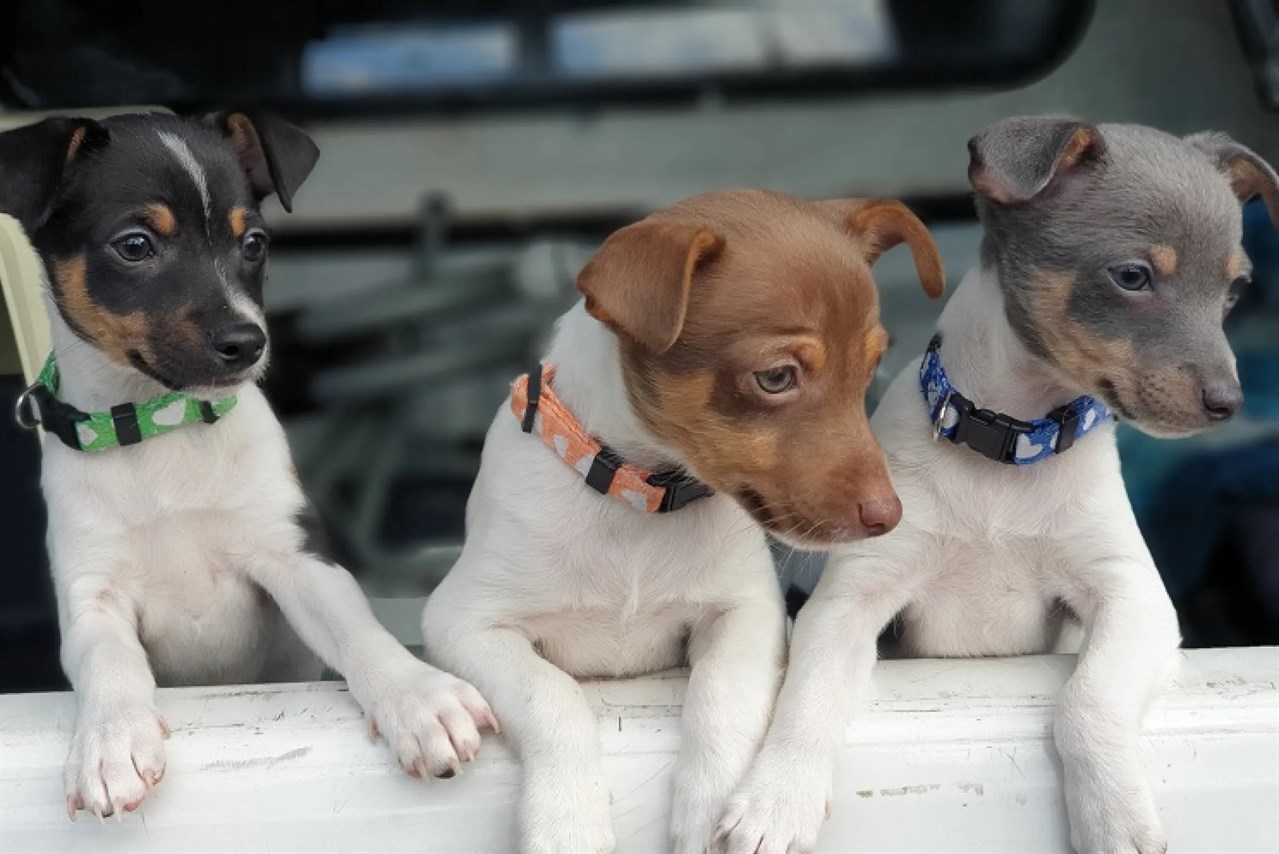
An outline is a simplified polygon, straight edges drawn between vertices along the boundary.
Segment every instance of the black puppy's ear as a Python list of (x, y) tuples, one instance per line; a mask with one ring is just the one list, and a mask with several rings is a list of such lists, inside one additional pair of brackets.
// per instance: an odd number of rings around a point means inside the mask
[(1186, 137), (1184, 141), (1206, 153), (1220, 171), (1224, 172), (1235, 194), (1241, 202), (1246, 202), (1257, 196), (1262, 198), (1273, 225), (1279, 229), (1279, 177), (1271, 166), (1256, 153), (1235, 141), (1226, 134), (1218, 132), (1203, 132)]
[(48, 218), (68, 168), (78, 159), (107, 143), (108, 131), (92, 119), (82, 118), (54, 117), (0, 134), (0, 212), (12, 216), (19, 221), (28, 235), (34, 233)]
[(310, 174), (319, 157), (319, 148), (302, 130), (285, 120), (267, 113), (228, 110), (206, 116), (205, 121), (212, 124), (230, 137), (242, 168), (258, 200), (275, 193), (284, 209), (291, 214), (293, 195)]
[(1029, 201), (1044, 191), (1055, 178), (1101, 158), (1105, 152), (1105, 143), (1098, 128), (1086, 122), (1068, 117), (1045, 116), (1009, 118), (989, 126), (969, 141), (970, 164), (968, 172), (970, 183), (978, 193), (1000, 204), (1017, 204)]

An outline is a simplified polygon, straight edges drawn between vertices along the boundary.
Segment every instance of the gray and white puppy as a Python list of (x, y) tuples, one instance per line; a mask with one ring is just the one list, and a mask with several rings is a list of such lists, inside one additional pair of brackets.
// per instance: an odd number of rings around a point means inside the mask
[[(981, 265), (964, 279), (939, 319), (939, 343), (896, 379), (871, 420), (905, 510), (893, 535), (840, 547), (796, 622), (787, 674), (764, 746), (721, 821), (718, 838), (730, 852), (803, 852), (814, 847), (831, 791), (833, 753), (843, 741), (848, 713), (867, 696), (879, 632), (895, 618), (904, 653), (920, 656), (985, 656), (1080, 650), (1076, 669), (1060, 695), (1055, 724), (1073, 847), (1080, 852), (1163, 852), (1167, 842), (1139, 752), (1140, 720), (1174, 662), (1180, 641), (1177, 617), (1127, 501), (1109, 410), (1148, 434), (1181, 436), (1226, 420), (1243, 404), (1235, 363), (1222, 326), (1251, 272), (1242, 248), (1239, 202), (1260, 195), (1279, 223), (1279, 178), (1259, 156), (1219, 133), (1177, 138), (1143, 126), (1089, 124), (1069, 117), (1006, 119), (971, 140), (970, 176), (985, 233)], [(911, 848), (910, 828), (902, 828), (903, 851)], [(964, 399), (937, 392), (949, 386)]]

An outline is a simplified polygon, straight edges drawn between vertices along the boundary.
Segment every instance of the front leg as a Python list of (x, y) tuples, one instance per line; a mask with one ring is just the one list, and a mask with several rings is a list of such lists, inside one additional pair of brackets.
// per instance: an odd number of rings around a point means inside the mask
[(261, 552), (245, 558), (251, 576), (270, 594), (301, 639), (326, 662), (345, 677), (352, 694), (368, 716), (371, 736), (383, 735), (405, 771), (414, 776), (451, 777), (479, 751), (481, 728), (497, 728), (487, 703), (472, 686), (417, 659), (378, 623), (360, 587), (345, 569), (304, 553), (276, 554)]
[[(72, 821), (81, 808), (101, 817), (133, 811), (164, 775), (166, 761), (163, 740), (169, 732), (155, 705), (155, 680), (139, 637), (134, 603), (114, 582), (114, 564), (109, 561), (97, 572), (89, 560), (67, 563), (55, 547), (63, 639), (61, 649), (62, 665), (75, 691), (78, 706), (76, 723), (64, 774), (67, 810)], [(99, 542), (99, 548), (110, 554), (109, 546)]]
[(770, 574), (766, 577), (772, 589), (747, 602), (693, 624), (688, 648), (691, 670), (683, 710), (683, 730), (679, 757), (675, 769), (672, 832), (676, 854), (699, 854), (709, 849), (715, 825), (722, 814), (727, 800), (744, 775), (765, 736), (780, 677), (784, 650), (784, 608)]
[[(788, 668), (764, 745), (746, 777), (731, 798), (716, 833), (722, 849), (732, 854), (796, 854), (813, 849), (828, 807), (833, 773), (833, 753), (842, 742), (851, 706), (861, 703), (868, 693), (872, 668), (877, 656), (877, 640), (880, 630), (908, 603), (917, 582), (909, 560), (893, 563), (875, 546), (866, 545), (855, 552), (833, 555), (813, 595), (797, 616), (791, 642)], [(901, 532), (893, 537), (901, 542), (907, 535)]]
[(1103, 557), (1072, 568), (1061, 595), (1084, 623), (1085, 639), (1075, 671), (1060, 695), (1055, 724), (1056, 745), (1063, 761), (1072, 846), (1081, 854), (1128, 852), (1162, 854), (1167, 847), (1157, 809), (1139, 757), (1140, 723), (1151, 698), (1171, 672), (1180, 640), (1176, 612), (1133, 523), (1125, 541), (1142, 545), (1131, 557)]
[(475, 683), (493, 703), (504, 724), (504, 731), (522, 762), (522, 780), (518, 812), (519, 850), (525, 854), (606, 854), (614, 849), (609, 790), (603, 775), (597, 722), (578, 681), (539, 655), (528, 638), (519, 632), (461, 613), (442, 587), (429, 599), (423, 618), (424, 637), (431, 656)]

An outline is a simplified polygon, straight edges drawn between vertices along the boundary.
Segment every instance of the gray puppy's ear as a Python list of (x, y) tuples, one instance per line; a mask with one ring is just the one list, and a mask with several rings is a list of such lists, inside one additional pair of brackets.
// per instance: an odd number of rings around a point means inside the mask
[(1271, 166), (1254, 152), (1220, 132), (1203, 132), (1186, 137), (1185, 142), (1203, 151), (1226, 176), (1235, 194), (1241, 202), (1246, 202), (1257, 196), (1262, 198), (1273, 225), (1279, 229), (1279, 177)]
[(1101, 158), (1105, 152), (1105, 143), (1097, 126), (1069, 117), (1043, 116), (1010, 118), (989, 126), (969, 141), (970, 164), (968, 172), (970, 183), (977, 192), (1000, 204), (1015, 204), (1027, 202), (1043, 192), (1055, 178)]

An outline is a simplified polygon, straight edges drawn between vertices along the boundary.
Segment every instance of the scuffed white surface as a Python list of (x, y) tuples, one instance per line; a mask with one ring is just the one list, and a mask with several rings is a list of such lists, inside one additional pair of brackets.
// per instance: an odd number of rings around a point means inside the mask
[[(159, 705), (172, 727), (167, 778), (139, 812), (101, 826), (89, 818), (72, 825), (65, 817), (60, 774), (75, 711), (70, 694), (0, 696), (0, 852), (331, 851), (505, 852), (513, 850), (513, 811), (518, 768), (499, 738), (489, 737), (478, 759), (456, 780), (417, 782), (397, 771), (383, 745), (368, 742), (360, 712), (339, 682), (300, 685), (171, 689), (159, 693)], [(823, 831), (820, 851), (1067, 852), (1068, 846), (1057, 764), (1050, 742), (1053, 699), (1073, 664), (1072, 656), (1040, 656), (1012, 659), (884, 662), (875, 672), (879, 700), (850, 725), (837, 765), (832, 817)], [(1189, 651), (1177, 682), (1147, 716), (1145, 756), (1173, 851), (1277, 851), (1279, 841), (1279, 648)], [(670, 772), (677, 746), (682, 675), (588, 685), (605, 751), (619, 852), (665, 851)]]

